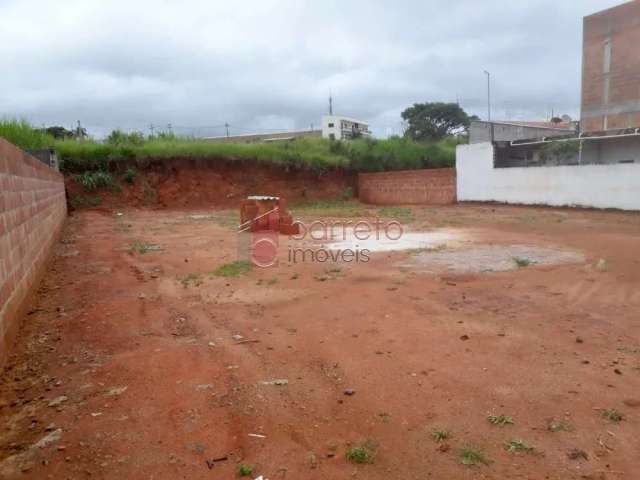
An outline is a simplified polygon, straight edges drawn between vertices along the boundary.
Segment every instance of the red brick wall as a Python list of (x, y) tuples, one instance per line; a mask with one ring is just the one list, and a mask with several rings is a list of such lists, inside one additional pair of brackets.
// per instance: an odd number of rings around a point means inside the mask
[(66, 202), (63, 178), (61, 174), (50, 168), (0, 137), (0, 362), (4, 361), (31, 292), (43, 273), (53, 245), (57, 239), (66, 216)]
[[(640, 56), (637, 49), (640, 44), (640, 1), (635, 0), (585, 17), (583, 21), (582, 95), (581, 110), (581, 127), (583, 131), (600, 130), (605, 129), (605, 115), (607, 129), (634, 127), (640, 126)], [(605, 43), (610, 44), (610, 62), (608, 72), (605, 68)]]
[(362, 202), (381, 205), (400, 204), (448, 204), (456, 202), (456, 174), (453, 168), (397, 171), (374, 173), (359, 173), (359, 197)]

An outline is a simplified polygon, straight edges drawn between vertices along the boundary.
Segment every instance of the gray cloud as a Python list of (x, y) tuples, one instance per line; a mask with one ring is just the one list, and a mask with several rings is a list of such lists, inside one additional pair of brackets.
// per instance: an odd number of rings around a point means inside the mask
[(582, 16), (621, 3), (617, 0), (583, 0), (579, 2), (486, 0), (420, 1), (334, 1), (312, 2), (263, 0), (236, 2), (198, 1), (0, 0), (0, 57), (4, 63), (0, 81), (0, 115), (24, 117), (35, 123), (73, 125), (78, 119), (98, 136), (116, 127), (147, 130), (150, 123), (161, 126), (171, 123), (179, 132), (200, 135), (223, 134), (224, 128), (210, 128), (227, 122), (246, 131), (285, 128), (304, 128), (318, 123), (326, 108), (329, 89), (333, 91), (336, 112), (369, 120), (375, 133), (382, 136), (399, 131), (400, 111), (415, 101), (459, 101), (466, 110), (484, 117), (486, 110), (486, 87), (483, 68), (492, 72), (493, 118), (514, 119), (542, 119), (553, 110), (575, 116), (579, 113)]

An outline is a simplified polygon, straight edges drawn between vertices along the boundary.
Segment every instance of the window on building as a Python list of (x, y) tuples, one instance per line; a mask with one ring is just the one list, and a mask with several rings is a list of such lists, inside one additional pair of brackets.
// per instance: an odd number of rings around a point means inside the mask
[(334, 123), (328, 123), (328, 127), (331, 128), (335, 127), (334, 126)]

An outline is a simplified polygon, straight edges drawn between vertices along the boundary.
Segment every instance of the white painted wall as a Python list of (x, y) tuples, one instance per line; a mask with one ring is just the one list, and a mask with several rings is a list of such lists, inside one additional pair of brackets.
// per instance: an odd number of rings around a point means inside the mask
[(459, 201), (493, 201), (518, 204), (540, 204), (556, 206), (577, 206), (603, 208), (614, 208), (628, 210), (640, 210), (640, 163), (597, 165), (540, 167), (493, 168), (493, 146), (489, 142), (466, 145), (459, 145), (456, 150), (457, 194)]
[[(332, 134), (334, 139), (339, 140), (347, 138), (351, 138), (352, 124), (358, 124), (357, 130), (364, 136), (370, 136), (369, 126), (367, 122), (347, 117), (336, 115), (324, 115), (321, 120), (322, 130), (322, 138), (331, 138)], [(344, 130), (341, 126), (344, 121), (348, 125)]]

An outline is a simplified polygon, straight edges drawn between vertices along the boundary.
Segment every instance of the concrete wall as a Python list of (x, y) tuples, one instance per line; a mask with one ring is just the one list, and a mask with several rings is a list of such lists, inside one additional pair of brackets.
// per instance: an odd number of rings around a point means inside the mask
[(396, 171), (374, 173), (359, 173), (358, 180), (359, 199), (366, 203), (381, 205), (416, 204), (445, 204), (456, 203), (456, 171), (450, 167), (449, 168), (435, 169)]
[(44, 271), (53, 246), (62, 228), (66, 215), (66, 204), (64, 184), (62, 175), (0, 137), (0, 362), (4, 360), (31, 292), (39, 281)]
[(298, 138), (320, 138), (322, 133), (321, 130), (294, 130), (289, 131), (270, 133), (262, 133), (235, 135), (226, 136), (210, 137), (203, 138), (203, 140), (213, 143), (267, 143), (271, 142), (292, 140)]
[(637, 49), (640, 44), (640, 1), (636, 0), (585, 17), (583, 23), (582, 95), (581, 116), (581, 130), (586, 131), (614, 129), (640, 126), (640, 56)]
[(459, 201), (493, 201), (518, 204), (540, 204), (556, 206), (578, 206), (602, 208), (615, 208), (629, 210), (640, 210), (640, 164), (579, 165), (573, 166), (493, 168), (493, 147), (489, 142), (470, 145), (459, 145), (456, 150), (457, 194)]
[(495, 122), (477, 121), (475, 120), (470, 122), (469, 133), (469, 143), (479, 143), (491, 141), (491, 127), (493, 124), (493, 141), (508, 141), (526, 139), (533, 139), (547, 137), (566, 135), (575, 133), (575, 129), (569, 127), (565, 128), (538, 127), (514, 124), (506, 122)]

